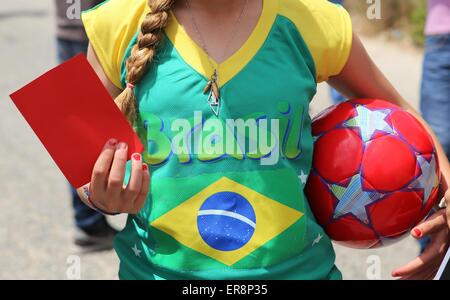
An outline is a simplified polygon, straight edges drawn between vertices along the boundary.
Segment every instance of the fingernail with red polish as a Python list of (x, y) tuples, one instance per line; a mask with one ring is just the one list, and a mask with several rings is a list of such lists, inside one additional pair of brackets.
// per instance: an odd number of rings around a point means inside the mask
[(147, 171), (148, 169), (148, 168), (147, 164), (143, 164), (142, 167), (143, 171)]
[(400, 275), (396, 272), (393, 272), (392, 275), (392, 277), (397, 277)]
[(133, 156), (132, 156), (134, 160), (139, 161), (141, 160), (141, 155), (139, 154), (133, 154)]
[(110, 139), (108, 142), (110, 146), (115, 147), (117, 144), (117, 140), (115, 139)]
[(127, 144), (122, 142), (118, 144), (117, 145), (117, 149), (125, 149), (127, 146)]
[(422, 236), (422, 233), (420, 229), (416, 228), (412, 230), (414, 231), (413, 232), (415, 236), (420, 237)]

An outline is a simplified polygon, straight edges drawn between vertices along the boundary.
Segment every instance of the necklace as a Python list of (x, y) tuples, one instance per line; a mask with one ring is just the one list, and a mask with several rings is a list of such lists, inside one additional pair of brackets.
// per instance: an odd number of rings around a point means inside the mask
[[(204, 94), (208, 94), (207, 102), (214, 114), (218, 117), (221, 103), (220, 92), (218, 85), (219, 70), (215, 66), (212, 60), (208, 50), (203, 36), (200, 31), (194, 16), (189, 0), (185, 0), (186, 6), (189, 12), (194, 29), (200, 41), (200, 45), (206, 54), (209, 62), (211, 66), (214, 71), (212, 75), (206, 85), (203, 91)], [(225, 54), (236, 36), (242, 19), (245, 12), (248, 4), (248, 0), (246, 0), (245, 5), (240, 13), (235, 25), (232, 35), (226, 44), (222, 54)]]

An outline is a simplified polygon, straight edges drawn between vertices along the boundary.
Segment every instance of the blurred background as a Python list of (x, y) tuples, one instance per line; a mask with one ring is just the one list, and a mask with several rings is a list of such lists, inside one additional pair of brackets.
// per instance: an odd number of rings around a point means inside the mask
[(425, 41), (424, 29), (426, 20), (427, 8), (427, 0), (410, 0), (406, 1), (396, 0), (382, 0), (380, 7), (381, 19), (368, 19), (366, 14), (368, 7), (367, 1), (353, 0), (345, 0), (345, 7), (352, 13), (354, 24), (357, 28), (359, 32), (368, 35), (376, 35), (382, 32), (393, 38), (406, 40), (413, 43), (418, 46), (422, 46)]
[[(56, 15), (54, 0), (3, 0), (0, 9), (0, 67), (3, 71), (0, 81), (0, 212), (0, 279), (70, 279), (70, 268), (75, 260), (80, 262), (80, 279), (117, 279), (118, 260), (113, 250), (90, 252), (74, 244), (75, 229), (70, 190), (64, 177), (7, 96), (57, 64)], [(381, 0), (381, 19), (367, 19), (368, 3), (360, 0), (347, 0), (346, 6), (352, 15), (355, 31), (359, 33), (371, 56), (404, 97), (417, 108), (419, 102), (426, 10), (426, 0)], [(354, 250), (336, 245), (338, 267), (342, 270), (345, 279), (370, 279), (374, 278), (389, 279), (391, 270), (413, 258), (420, 252), (416, 242), (408, 237), (394, 245), (376, 250)], [(331, 104), (328, 85), (322, 84), (311, 108), (311, 115), (316, 114)], [(120, 230), (124, 223), (125, 215), (107, 219), (111, 225)]]

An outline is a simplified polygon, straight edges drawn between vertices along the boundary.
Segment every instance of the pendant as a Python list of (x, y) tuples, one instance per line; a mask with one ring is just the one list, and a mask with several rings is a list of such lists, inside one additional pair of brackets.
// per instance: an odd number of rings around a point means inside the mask
[(213, 90), (211, 89), (209, 93), (209, 96), (207, 101), (211, 109), (216, 116), (217, 117), (219, 116), (220, 104), (220, 98), (217, 98)]
[(220, 105), (220, 92), (217, 83), (217, 71), (215, 70), (213, 75), (209, 81), (208, 82), (203, 91), (205, 93), (209, 92), (209, 95), (207, 101), (214, 114), (218, 117), (219, 113)]

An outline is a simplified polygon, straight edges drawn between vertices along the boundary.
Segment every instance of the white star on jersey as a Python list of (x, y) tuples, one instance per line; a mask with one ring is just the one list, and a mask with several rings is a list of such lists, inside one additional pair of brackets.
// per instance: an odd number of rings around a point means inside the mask
[(316, 239), (313, 240), (312, 246), (313, 246), (319, 243), (323, 237), (320, 233), (319, 233)]
[(301, 170), (301, 174), (298, 177), (303, 185), (305, 185), (307, 181), (308, 177), (309, 176), (305, 174), (303, 170)]
[(138, 249), (136, 244), (133, 245), (135, 246), (131, 248), (133, 251), (135, 255), (135, 256), (140, 257), (140, 255), (142, 251), (139, 249)]

